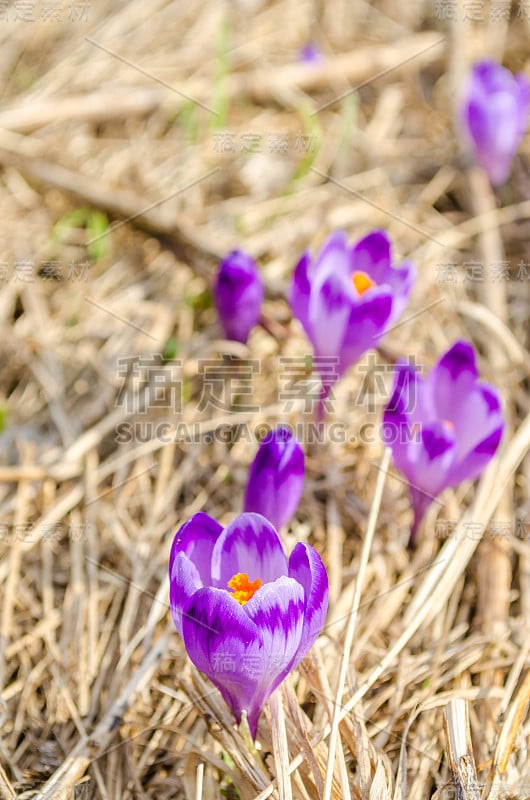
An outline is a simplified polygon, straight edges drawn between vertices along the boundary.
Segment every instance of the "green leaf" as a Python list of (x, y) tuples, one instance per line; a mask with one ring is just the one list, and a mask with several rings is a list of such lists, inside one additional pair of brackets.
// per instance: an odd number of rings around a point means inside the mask
[(179, 350), (179, 346), (178, 341), (175, 337), (170, 337), (167, 341), (164, 347), (163, 354), (163, 358), (164, 364), (176, 358), (178, 354)]
[(71, 239), (73, 230), (86, 229), (86, 245), (87, 253), (93, 262), (97, 262), (109, 254), (110, 250), (110, 227), (108, 217), (102, 212), (97, 209), (86, 207), (71, 210), (62, 216), (53, 227), (52, 234), (52, 240), (57, 244), (63, 244)]
[(178, 125), (182, 128), (186, 141), (192, 144), (196, 143), (198, 139), (199, 127), (199, 120), (197, 104), (190, 100), (184, 103), (175, 116), (174, 123)]
[(206, 288), (201, 291), (193, 293), (189, 292), (184, 299), (187, 305), (197, 312), (203, 311), (212, 307), (213, 301), (212, 293), (209, 288)]
[(7, 422), (9, 414), (9, 409), (7, 404), (4, 400), (0, 400), (0, 433), (3, 433), (7, 426)]

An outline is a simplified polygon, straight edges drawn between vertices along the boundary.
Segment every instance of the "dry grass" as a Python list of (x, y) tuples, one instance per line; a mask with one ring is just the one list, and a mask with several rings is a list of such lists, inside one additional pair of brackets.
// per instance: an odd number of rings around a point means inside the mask
[[(512, 179), (496, 201), (460, 153), (453, 127), (454, 96), (468, 62), (490, 52), (513, 69), (530, 71), (529, 24), (514, 1), (509, 22), (489, 17), (499, 3), (480, 2), (482, 21), (468, 21), (461, 3), (456, 23), (439, 19), (442, 4), (351, 1), (240, 0), (194, 3), (135, 0), (120, 5), (102, 0), (88, 9), (88, 21), (69, 21), (64, 1), (61, 20), (38, 21), (45, 5), (34, 3), (36, 22), (0, 22), (3, 92), (0, 113), (0, 239), (2, 247), (0, 406), (9, 413), (0, 451), (0, 798), (255, 798), (417, 800), (432, 797), (529, 797), (530, 587), (528, 415), (530, 281), (517, 278), (520, 261), (530, 266), (530, 138), (523, 144)], [(172, 534), (178, 525), (202, 508), (223, 522), (238, 512), (255, 442), (208, 440), (219, 425), (303, 422), (303, 399), (288, 409), (279, 392), (278, 358), (303, 356), (309, 348), (284, 299), (294, 263), (304, 247), (317, 247), (332, 228), (345, 227), (352, 239), (383, 225), (391, 233), (396, 257), (415, 260), (420, 274), (409, 309), (380, 352), (353, 368), (337, 388), (331, 422), (345, 426), (347, 440), (308, 445), (305, 495), (285, 541), (309, 540), (321, 552), (330, 574), (331, 604), (327, 626), (309, 658), (289, 679), (260, 722), (258, 750), (250, 749), (216, 691), (191, 665), (168, 614), (166, 568)], [(501, 451), (479, 484), (444, 494), (432, 510), (416, 553), (406, 551), (411, 514), (403, 481), (387, 463), (378, 439), (361, 426), (379, 421), (393, 359), (411, 353), (427, 369), (458, 336), (472, 338), (481, 356), (482, 375), (502, 388), (510, 429)], [(262, 327), (253, 332), (248, 348), (221, 341), (208, 290), (218, 256), (239, 245), (259, 259), (268, 288)], [(251, 401), (259, 411), (241, 409), (242, 395), (231, 408), (201, 409), (201, 364), (222, 354), (259, 360)], [(160, 400), (154, 369), (124, 379), (118, 360), (168, 353), (173, 339), (179, 351), (156, 374), (184, 391), (181, 416), (166, 409), (176, 395)], [(112, 220), (110, 237), (87, 232), (79, 220), (58, 237), (56, 223), (75, 208), (101, 209)], [(199, 425), (199, 441), (162, 441), (148, 426), (166, 420)], [(464, 280), (466, 261), (490, 265), (506, 259), (510, 280)], [(312, 36), (321, 44), (326, 60), (316, 68), (296, 63), (298, 49)], [(124, 422), (142, 425), (135, 438), (124, 442)], [(447, 281), (449, 263), (458, 264), (456, 282)], [(374, 407), (364, 398), (369, 370)]]

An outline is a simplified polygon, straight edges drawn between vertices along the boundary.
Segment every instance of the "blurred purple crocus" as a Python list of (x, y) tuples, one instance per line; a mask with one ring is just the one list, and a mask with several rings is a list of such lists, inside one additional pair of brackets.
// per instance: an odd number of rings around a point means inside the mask
[(322, 383), (321, 400), (318, 415), (322, 414), (324, 402), (336, 380), (369, 349), (377, 346), (391, 325), (399, 318), (407, 303), (416, 275), (416, 267), (410, 262), (404, 262), (398, 267), (392, 267), (390, 241), (384, 230), (375, 230), (350, 247), (342, 230), (330, 235), (316, 258), (312, 258), (309, 252), (304, 253), (296, 267), (290, 293), (290, 302), (294, 316), (300, 320), (313, 346)]
[(256, 262), (247, 254), (240, 250), (234, 250), (221, 262), (214, 290), (214, 296), (221, 324), (226, 338), (246, 344), (251, 329), (259, 322), (264, 295), (263, 285)]
[(192, 662), (218, 688), (239, 724), (245, 710), (252, 737), (256, 737), (258, 720), (265, 703), (274, 690), (308, 653), (323, 627), (328, 606), (328, 582), (325, 568), (317, 552), (306, 543), (298, 543), (287, 561), (278, 533), (262, 515), (251, 513), (241, 514), (225, 528), (207, 514), (199, 512), (179, 529), (174, 539), (169, 560), (170, 602), (172, 617)]
[(279, 425), (261, 440), (256, 456), (251, 466), (247, 483), (244, 502), (244, 512), (259, 512), (278, 529), (289, 522), (297, 509), (303, 489), (304, 477), (304, 455), (301, 447), (289, 428)]
[(504, 183), (509, 175), (513, 158), (528, 125), (530, 108), (530, 83), (523, 73), (515, 75), (490, 58), (476, 63), (472, 69), (465, 87), (460, 111), (461, 125), (470, 143), (476, 160), (486, 171), (492, 185), (496, 187)]
[(312, 65), (317, 65), (323, 62), (323, 57), (322, 53), (318, 47), (313, 41), (308, 41), (301, 49), (299, 53), (299, 61)]
[(384, 413), (383, 426), (383, 441), (391, 447), (395, 463), (408, 480), (414, 514), (410, 545), (413, 546), (423, 516), (433, 500), (447, 487), (454, 487), (466, 480), (473, 480), (481, 474), (497, 450), (504, 428), (499, 393), (492, 385), (479, 380), (475, 354), (472, 345), (465, 341), (457, 341), (443, 356), (425, 379), (420, 378), (415, 368), (405, 363), (397, 364), (392, 395)]

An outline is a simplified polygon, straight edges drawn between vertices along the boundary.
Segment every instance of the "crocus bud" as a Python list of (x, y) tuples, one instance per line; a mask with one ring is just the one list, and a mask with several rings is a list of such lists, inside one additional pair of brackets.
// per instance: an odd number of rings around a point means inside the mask
[(246, 343), (251, 329), (259, 322), (264, 294), (263, 284), (256, 263), (249, 255), (239, 250), (234, 250), (221, 262), (214, 290), (214, 296), (221, 324), (226, 338)]
[(530, 83), (523, 73), (514, 75), (508, 70), (489, 58), (474, 64), (464, 89), (460, 113), (461, 125), (477, 162), (484, 168), (492, 185), (496, 187), (504, 183), (509, 175), (513, 158), (528, 125), (530, 106)]
[(199, 512), (180, 528), (174, 539), (169, 562), (170, 606), (173, 620), (192, 662), (218, 688), (239, 724), (245, 711), (251, 735), (256, 738), (259, 717), (266, 701), (274, 690), (308, 653), (323, 628), (328, 604), (328, 580), (325, 568), (317, 552), (309, 544), (298, 542), (287, 560), (279, 535), (270, 522), (258, 514), (242, 514), (225, 528), (205, 513)]
[[(405, 262), (396, 267), (392, 265), (389, 238), (383, 230), (376, 230), (353, 245), (349, 245), (344, 231), (337, 231), (330, 236), (315, 259), (307, 251), (300, 260), (295, 270), (290, 296), (291, 309), (302, 324), (321, 365), (320, 371), (322, 382), (321, 407), (334, 382), (369, 349), (377, 346), (390, 326), (394, 324), (406, 306), (416, 275), (416, 267), (410, 262)], [(337, 365), (330, 375), (332, 362)]]
[(473, 346), (465, 341), (457, 341), (442, 357), (426, 378), (422, 379), (413, 367), (404, 363), (397, 365), (392, 396), (384, 412), (383, 429), (383, 441), (391, 447), (395, 464), (408, 480), (414, 516), (410, 542), (413, 546), (421, 520), (433, 500), (447, 487), (454, 487), (466, 480), (472, 480), (479, 476), (495, 454), (502, 436), (504, 424), (498, 391), (490, 384), (480, 381)]
[(278, 529), (289, 522), (297, 509), (303, 489), (304, 477), (304, 454), (298, 442), (288, 428), (279, 426), (263, 438), (249, 472), (244, 502), (244, 511), (261, 513)]

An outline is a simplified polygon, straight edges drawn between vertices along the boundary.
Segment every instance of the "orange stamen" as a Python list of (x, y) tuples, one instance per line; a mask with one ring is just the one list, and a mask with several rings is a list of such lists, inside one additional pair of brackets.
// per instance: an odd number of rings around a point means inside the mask
[(443, 420), (442, 424), (448, 429), (452, 431), (456, 430), (455, 429), (454, 423), (452, 421), (448, 420)]
[(355, 288), (359, 295), (363, 294), (368, 290), (376, 286), (376, 282), (372, 281), (368, 274), (362, 271), (355, 271), (352, 275), (352, 282)]
[(251, 582), (247, 574), (243, 573), (236, 573), (227, 584), (229, 588), (234, 590), (233, 595), (232, 595), (237, 602), (243, 605), (250, 600), (258, 589), (262, 586), (262, 582), (259, 578)]

